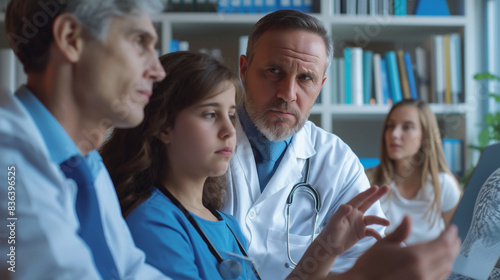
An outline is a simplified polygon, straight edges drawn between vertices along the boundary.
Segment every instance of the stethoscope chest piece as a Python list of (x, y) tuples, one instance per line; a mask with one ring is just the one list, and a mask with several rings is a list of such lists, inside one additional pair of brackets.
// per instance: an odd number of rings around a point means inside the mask
[(218, 264), (218, 270), (220, 274), (223, 279), (235, 279), (240, 276), (242, 271), (241, 264), (237, 261), (233, 259), (224, 259), (223, 261)]

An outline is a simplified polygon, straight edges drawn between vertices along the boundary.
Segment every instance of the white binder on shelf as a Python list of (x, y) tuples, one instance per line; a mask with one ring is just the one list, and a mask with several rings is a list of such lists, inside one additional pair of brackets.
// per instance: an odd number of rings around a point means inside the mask
[(16, 58), (14, 53), (12, 49), (8, 48), (3, 48), (5, 49), (0, 49), (0, 86), (6, 89), (11, 92), (14, 92), (16, 88), (16, 70), (15, 66), (16, 62)]

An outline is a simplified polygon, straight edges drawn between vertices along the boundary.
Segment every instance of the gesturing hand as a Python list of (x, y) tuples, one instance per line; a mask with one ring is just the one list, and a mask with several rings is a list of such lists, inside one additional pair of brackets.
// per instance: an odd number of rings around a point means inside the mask
[(383, 218), (376, 216), (364, 216), (364, 213), (390, 189), (386, 186), (380, 187), (374, 186), (369, 189), (359, 194), (352, 199), (348, 203), (341, 205), (331, 218), (326, 226), (317, 238), (322, 238), (329, 247), (328, 251), (332, 254), (337, 256), (343, 253), (350, 248), (360, 240), (368, 236), (372, 236), (378, 240), (382, 238), (376, 230), (369, 228), (366, 226), (376, 224), (385, 226), (389, 225), (389, 221)]
[(363, 216), (367, 209), (381, 197), (389, 191), (387, 186), (380, 187), (374, 186), (369, 189), (359, 194), (352, 199), (347, 204), (341, 205), (331, 218), (326, 226), (306, 251), (296, 267), (286, 279), (355, 279), (353, 278), (343, 278), (344, 274), (330, 275), (330, 269), (338, 256), (343, 253), (364, 237), (371, 236), (379, 240), (381, 239), (380, 233), (366, 226), (376, 224), (388, 226), (390, 222), (383, 218), (376, 216)]

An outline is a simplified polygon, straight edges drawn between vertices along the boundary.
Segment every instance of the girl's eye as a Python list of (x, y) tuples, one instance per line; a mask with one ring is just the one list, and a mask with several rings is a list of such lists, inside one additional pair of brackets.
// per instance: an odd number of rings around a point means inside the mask
[(216, 114), (212, 112), (213, 113), (208, 113), (204, 114), (204, 117), (211, 119), (211, 118), (215, 118)]

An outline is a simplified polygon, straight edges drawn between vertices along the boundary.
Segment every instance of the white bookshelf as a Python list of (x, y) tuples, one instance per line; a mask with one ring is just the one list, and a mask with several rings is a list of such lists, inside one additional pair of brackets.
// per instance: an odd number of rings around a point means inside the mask
[[(370, 33), (370, 42), (380, 42), (385, 41), (406, 44), (414, 44), (421, 43), (432, 34), (444, 34), (457, 32), (461, 35), (463, 58), (462, 64), (463, 76), (464, 102), (453, 105), (432, 104), (431, 108), (437, 115), (443, 136), (463, 139), (465, 146), (476, 143), (482, 117), (480, 97), (476, 94), (477, 86), (472, 77), (482, 66), (480, 60), (482, 10), (478, 8), (483, 0), (466, 0), (448, 1), (448, 3), (463, 3), (465, 14), (442, 17), (400, 16), (362, 16), (330, 15), (332, 0), (320, 0), (320, 12), (312, 14), (324, 23), (335, 44), (336, 52), (341, 52), (342, 44), (348, 42), (356, 44), (354, 37), (359, 30)], [(169, 12), (152, 16), (160, 36), (159, 47), (162, 53), (168, 52), (170, 39), (189, 40), (191, 50), (196, 51), (202, 48), (221, 48), (224, 60), (234, 71), (238, 70), (239, 37), (247, 35), (252, 27), (263, 15), (259, 14), (229, 14), (182, 12)], [(379, 144), (382, 122), (390, 107), (374, 105), (358, 106), (331, 104), (330, 94), (332, 90), (331, 77), (325, 83), (319, 102), (312, 108), (311, 119), (328, 131), (336, 133), (343, 138), (360, 157), (378, 156)], [(7, 47), (4, 29), (4, 15), (0, 12), (0, 47)], [(478, 155), (466, 149), (466, 169), (477, 160)]]

